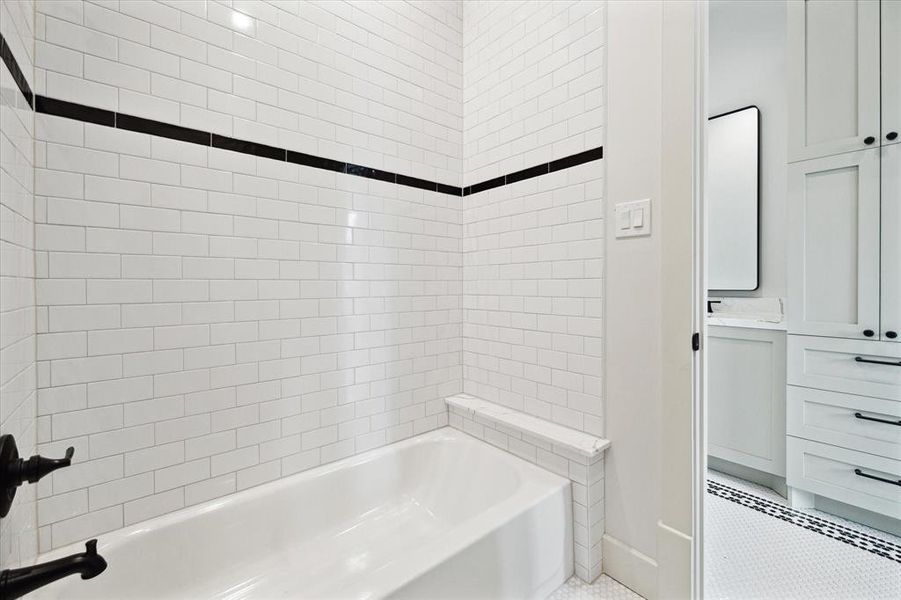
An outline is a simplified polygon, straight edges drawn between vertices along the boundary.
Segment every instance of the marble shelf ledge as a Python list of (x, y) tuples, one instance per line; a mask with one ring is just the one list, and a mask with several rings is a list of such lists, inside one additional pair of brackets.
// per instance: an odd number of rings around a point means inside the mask
[(569, 451), (585, 458), (591, 463), (600, 458), (610, 445), (610, 441), (590, 434), (552, 423), (540, 418), (467, 394), (458, 394), (445, 398), (446, 403), (451, 407), (467, 413), (472, 417), (477, 417), (523, 433)]

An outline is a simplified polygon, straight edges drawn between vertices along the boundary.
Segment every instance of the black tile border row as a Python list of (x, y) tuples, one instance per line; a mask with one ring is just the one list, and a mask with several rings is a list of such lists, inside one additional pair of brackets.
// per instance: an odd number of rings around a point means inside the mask
[(712, 495), (778, 519), (785, 522), (849, 545), (895, 562), (901, 563), (901, 546), (891, 542), (796, 509), (791, 508), (761, 497), (712, 480), (708, 480), (707, 492)]
[(209, 132), (39, 95), (33, 93), (4, 37), (0, 33), (0, 55), (30, 107), (37, 112), (211, 147), (363, 177), (454, 196), (466, 196), (572, 167), (603, 158), (603, 146), (598, 147), (464, 187), (454, 186), (355, 164), (307, 154), (250, 141), (233, 138)]
[(33, 103), (34, 95), (19, 65), (5, 39), (0, 33), (0, 57), (7, 67), (12, 77), (25, 99), (29, 106), (33, 108)]
[(464, 187), (462, 195), (466, 196), (532, 178), (569, 168), (603, 158), (603, 146), (594, 148), (559, 159), (537, 165), (508, 174), (497, 177)]
[(198, 144), (362, 177), (455, 196), (465, 196), (536, 177), (603, 158), (603, 147), (599, 147), (462, 188), (369, 167), (220, 135), (213, 133), (66, 101), (35, 95), (35, 108), (37, 112)]

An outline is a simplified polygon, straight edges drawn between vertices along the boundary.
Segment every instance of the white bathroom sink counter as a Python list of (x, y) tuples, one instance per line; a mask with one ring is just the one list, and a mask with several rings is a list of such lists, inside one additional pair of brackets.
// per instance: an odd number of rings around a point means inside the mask
[(786, 325), (784, 307), (784, 298), (753, 298), (731, 297), (718, 297), (710, 296), (709, 300), (713, 301), (713, 313), (708, 313), (706, 321), (708, 326), (721, 326), (773, 330), (786, 330)]
[(712, 315), (708, 315), (706, 321), (708, 326), (715, 326), (736, 327), (771, 330), (785, 331), (787, 327), (784, 320), (774, 321), (771, 316), (765, 315), (756, 316), (742, 315), (719, 314), (715, 313)]

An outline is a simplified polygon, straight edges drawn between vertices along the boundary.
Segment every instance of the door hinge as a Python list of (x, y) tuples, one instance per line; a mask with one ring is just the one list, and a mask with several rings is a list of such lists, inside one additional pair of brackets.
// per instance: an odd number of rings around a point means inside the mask
[(698, 351), (700, 348), (700, 333), (696, 332), (692, 334), (692, 338), (691, 343), (693, 352), (694, 351)]

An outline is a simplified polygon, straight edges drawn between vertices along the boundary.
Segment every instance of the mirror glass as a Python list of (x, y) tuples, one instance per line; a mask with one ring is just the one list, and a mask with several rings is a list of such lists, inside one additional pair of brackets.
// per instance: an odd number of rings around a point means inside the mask
[(708, 130), (707, 197), (708, 223), (708, 289), (713, 290), (732, 290), (749, 291), (758, 288), (758, 230), (759, 110), (752, 106), (709, 118)]

